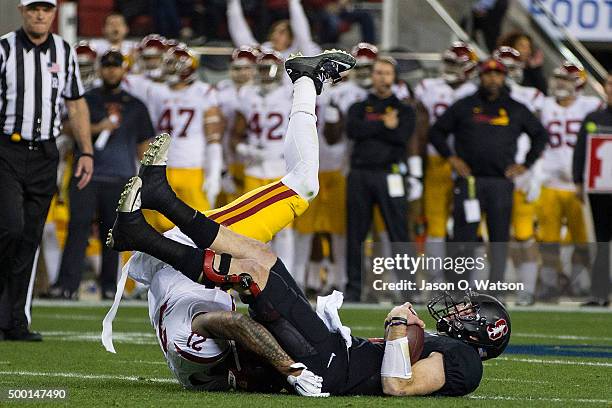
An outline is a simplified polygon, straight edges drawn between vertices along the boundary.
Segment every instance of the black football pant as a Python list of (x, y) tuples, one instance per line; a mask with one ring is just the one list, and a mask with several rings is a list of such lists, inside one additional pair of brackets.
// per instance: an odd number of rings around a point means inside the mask
[[(514, 187), (513, 182), (505, 178), (497, 177), (476, 177), (475, 184), (476, 197), (479, 201), (482, 216), (486, 217), (486, 222), (490, 247), (490, 274), (489, 279), (496, 282), (504, 279), (509, 239)], [(463, 178), (456, 178), (454, 186), (454, 204), (453, 215), (454, 219), (453, 238), (453, 256), (466, 256), (473, 257), (476, 244), (479, 240), (478, 233), (479, 222), (467, 223), (464, 207), (464, 202), (469, 196), (467, 179)], [(465, 278), (451, 271), (448, 275), (448, 280), (455, 281)]]
[(608, 300), (610, 285), (610, 242), (612, 239), (612, 194), (588, 194), (591, 209), (597, 244), (597, 251), (595, 260), (592, 269), (592, 273), (591, 292), (592, 296), (601, 300)]
[(372, 224), (374, 204), (378, 204), (391, 242), (408, 242), (409, 238), (408, 231), (408, 205), (406, 196), (396, 197), (390, 197), (388, 189), (387, 177), (389, 173), (385, 171), (351, 169), (348, 176), (346, 201), (347, 211), (347, 272), (348, 280), (346, 292), (348, 300), (354, 301), (359, 299), (361, 292), (362, 245), (366, 238)]
[(54, 141), (31, 143), (26, 142), (14, 143), (9, 140), (9, 136), (0, 134), (0, 329), (9, 330), (13, 329), (20, 330), (27, 328), (28, 324), (25, 312), (26, 297), (32, 270), (35, 254), (40, 242), (44, 225), (52, 198), (56, 190), (57, 166), (60, 157)]
[(116, 213), (117, 202), (128, 179), (119, 179), (112, 181), (92, 181), (82, 190), (77, 189), (78, 179), (73, 178), (70, 185), (69, 195), (70, 199), (70, 218), (67, 238), (62, 257), (58, 280), (58, 286), (71, 293), (76, 292), (79, 287), (84, 264), (86, 250), (93, 220), (97, 218), (99, 238), (102, 245), (102, 263), (99, 280), (102, 291), (115, 291), (118, 266), (119, 253), (105, 245), (106, 237), (110, 228), (112, 228)]

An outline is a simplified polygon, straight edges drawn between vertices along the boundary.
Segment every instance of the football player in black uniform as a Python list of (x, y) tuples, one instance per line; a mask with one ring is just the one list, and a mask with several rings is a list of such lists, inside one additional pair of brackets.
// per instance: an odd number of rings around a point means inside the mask
[[(308, 369), (323, 378), (321, 392), (333, 395), (392, 395), (396, 396), (429, 395), (462, 396), (474, 391), (482, 378), (482, 360), (496, 357), (503, 352), (510, 339), (510, 318), (502, 304), (493, 297), (469, 292), (464, 299), (456, 300), (447, 293), (429, 303), (429, 311), (436, 320), (439, 334), (426, 334), (419, 361), (411, 362), (407, 334), (408, 326), (414, 324), (425, 327), (409, 303), (393, 308), (385, 321), (385, 338), (374, 341), (330, 331), (314, 310), (281, 261), (268, 247), (252, 239), (231, 232), (195, 210), (189, 209), (173, 194), (162, 195), (172, 190), (162, 175), (159, 188), (128, 191), (125, 197), (132, 197), (118, 216), (111, 234), (110, 245), (146, 252), (171, 265), (194, 281), (210, 286), (238, 289), (253, 319), (265, 326), (291, 358), (306, 365)], [(140, 204), (163, 199), (162, 213), (171, 218), (180, 206), (194, 219), (178, 226), (199, 248), (188, 246), (161, 236), (147, 225), (140, 212)], [(224, 248), (225, 254), (216, 257), (211, 247)], [(301, 66), (294, 61), (292, 65), (292, 78)], [(260, 374), (260, 382), (270, 382), (269, 377)], [(248, 270), (241, 269), (236, 274), (237, 264), (246, 269), (248, 260)], [(178, 253), (184, 254), (177, 260)]]

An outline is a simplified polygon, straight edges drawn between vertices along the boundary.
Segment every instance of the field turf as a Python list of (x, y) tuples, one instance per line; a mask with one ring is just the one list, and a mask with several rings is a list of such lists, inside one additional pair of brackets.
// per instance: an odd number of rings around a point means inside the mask
[[(44, 342), (31, 344), (0, 341), (0, 406), (135, 407), (288, 407), (324, 406), (329, 407), (385, 406), (421, 407), (612, 407), (612, 310), (589, 312), (557, 310), (511, 310), (513, 335), (509, 349), (502, 357), (485, 363), (484, 377), (477, 391), (465, 398), (413, 398), (409, 399), (370, 397), (336, 397), (323, 400), (307, 399), (292, 396), (231, 393), (196, 393), (183, 390), (172, 378), (149, 322), (146, 306), (142, 304), (121, 307), (114, 325), (117, 354), (106, 353), (99, 340), (102, 319), (109, 306), (38, 305), (33, 308), (33, 329), (43, 332)], [(352, 308), (341, 311), (343, 322), (352, 328), (355, 335), (371, 337), (382, 335), (381, 323), (388, 309)], [(9, 402), (6, 397), (8, 389), (62, 389), (68, 389), (68, 398), (61, 402), (43, 401), (33, 402), (29, 401)], [(427, 317), (426, 324), (432, 329), (433, 321)], [(427, 313), (418, 309), (423, 317)]]

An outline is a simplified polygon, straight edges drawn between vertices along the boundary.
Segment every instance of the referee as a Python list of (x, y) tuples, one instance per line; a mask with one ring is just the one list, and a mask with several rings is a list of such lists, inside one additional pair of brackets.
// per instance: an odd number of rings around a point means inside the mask
[(0, 340), (41, 341), (41, 334), (30, 332), (25, 308), (29, 282), (36, 251), (41, 239), (42, 231), (52, 197), (56, 189), (57, 166), (59, 157), (55, 139), (60, 133), (62, 103), (66, 107), (74, 136), (81, 152), (76, 165), (75, 177), (79, 179), (77, 187), (82, 188), (89, 183), (93, 170), (93, 152), (91, 142), (88, 108), (83, 98), (83, 90), (74, 51), (65, 40), (49, 32), (56, 14), (56, 0), (21, 0), (19, 7), (23, 22), (21, 29), (0, 37), (0, 293)]

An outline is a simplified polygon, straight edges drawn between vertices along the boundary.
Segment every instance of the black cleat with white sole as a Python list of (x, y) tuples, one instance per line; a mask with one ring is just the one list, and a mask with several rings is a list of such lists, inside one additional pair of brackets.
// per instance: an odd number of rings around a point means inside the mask
[(117, 251), (141, 251), (145, 249), (140, 245), (149, 241), (153, 237), (158, 234), (146, 221), (141, 210), (141, 198), (142, 180), (138, 177), (132, 177), (129, 182), (125, 186), (120, 198), (117, 210), (117, 215), (112, 229), (109, 231), (106, 242), (107, 246)]
[(310, 77), (314, 82), (317, 93), (319, 95), (325, 82), (338, 82), (342, 78), (341, 74), (353, 68), (356, 62), (355, 58), (348, 53), (338, 50), (327, 50), (322, 53), (314, 56), (304, 56), (300, 54), (291, 55), (285, 62), (285, 68), (291, 79), (294, 82), (302, 76)]

